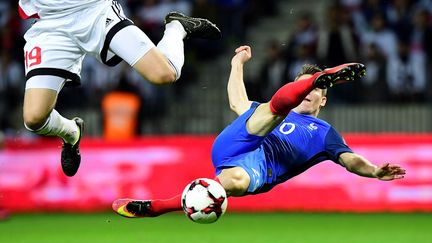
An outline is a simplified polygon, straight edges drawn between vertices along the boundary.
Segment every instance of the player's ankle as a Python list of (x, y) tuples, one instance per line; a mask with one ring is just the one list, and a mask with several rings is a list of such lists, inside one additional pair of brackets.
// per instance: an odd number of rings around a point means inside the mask
[(185, 38), (187, 34), (186, 30), (185, 29), (181, 23), (177, 20), (173, 20), (165, 25), (166, 32), (167, 31), (173, 31), (177, 32), (183, 36), (183, 38)]

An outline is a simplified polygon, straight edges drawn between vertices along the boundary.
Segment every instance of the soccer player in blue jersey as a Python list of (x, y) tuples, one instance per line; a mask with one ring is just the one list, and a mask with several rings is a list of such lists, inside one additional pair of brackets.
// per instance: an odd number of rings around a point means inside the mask
[[(243, 66), (251, 57), (251, 49), (247, 46), (242, 46), (236, 49), (236, 53), (231, 62), (232, 67), (228, 84), (228, 96), (231, 109), (240, 116), (220, 133), (213, 144), (212, 155), (213, 164), (216, 170), (216, 180), (220, 182), (229, 196), (242, 196), (267, 192), (277, 185), (284, 182), (323, 161), (330, 160), (343, 166), (349, 171), (361, 176), (387, 180), (400, 179), (404, 177), (405, 170), (399, 166), (386, 163), (380, 166), (375, 165), (362, 156), (355, 153), (346, 145), (343, 139), (331, 125), (317, 117), (321, 108), (326, 104), (326, 89), (335, 84), (353, 80), (359, 78), (365, 74), (365, 68), (362, 64), (354, 63), (345, 64), (332, 68), (323, 70), (313, 65), (304, 65), (297, 77), (295, 82), (288, 83), (279, 89), (268, 103), (260, 103), (249, 101), (243, 81)], [(166, 200), (150, 200), (118, 199), (113, 204), (113, 209), (119, 214), (126, 217), (154, 217), (167, 212), (181, 210), (181, 194)]]

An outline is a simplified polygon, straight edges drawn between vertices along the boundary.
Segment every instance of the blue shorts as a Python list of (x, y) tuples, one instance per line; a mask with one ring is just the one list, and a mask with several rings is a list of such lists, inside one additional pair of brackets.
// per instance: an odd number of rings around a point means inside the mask
[(244, 113), (222, 131), (215, 140), (212, 150), (212, 158), (213, 164), (216, 170), (216, 175), (219, 175), (223, 169), (234, 167), (240, 167), (246, 170), (250, 177), (250, 183), (247, 192), (251, 194), (257, 191), (257, 189), (261, 188), (266, 181), (267, 177), (267, 168), (264, 153), (261, 146), (265, 137), (249, 134), (246, 128), (246, 123), (257, 107), (258, 107), (259, 103), (254, 102), (251, 106), (249, 110)]

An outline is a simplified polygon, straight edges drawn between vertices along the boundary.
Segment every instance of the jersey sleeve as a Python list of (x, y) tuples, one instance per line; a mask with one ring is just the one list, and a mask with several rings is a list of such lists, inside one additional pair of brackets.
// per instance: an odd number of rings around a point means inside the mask
[(18, 5), (18, 10), (19, 14), (22, 19), (37, 18), (39, 18), (38, 12), (36, 8), (30, 0), (19, 0)]
[(326, 135), (325, 140), (325, 149), (329, 157), (329, 159), (337, 163), (338, 163), (339, 155), (343, 153), (348, 152), (352, 153), (354, 152), (350, 149), (341, 136), (333, 127), (330, 127), (330, 128)]

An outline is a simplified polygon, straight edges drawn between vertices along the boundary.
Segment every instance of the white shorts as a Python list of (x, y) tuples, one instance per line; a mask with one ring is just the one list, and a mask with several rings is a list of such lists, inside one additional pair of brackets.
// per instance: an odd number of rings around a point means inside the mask
[[(26, 44), (24, 48), (25, 58), (26, 88), (46, 88), (59, 91), (63, 87), (62, 83), (57, 84), (52, 80), (61, 80), (67, 86), (79, 85), (82, 62), (86, 54), (89, 54), (108, 66), (114, 66), (124, 60), (132, 66), (155, 45), (148, 37), (125, 16), (121, 7), (117, 2), (105, 1), (94, 6), (60, 18), (39, 19), (25, 34)], [(63, 79), (53, 79), (49, 82), (41, 81), (46, 75), (59, 77)]]

